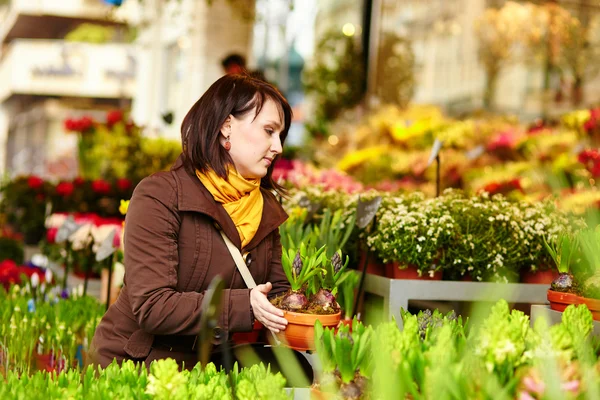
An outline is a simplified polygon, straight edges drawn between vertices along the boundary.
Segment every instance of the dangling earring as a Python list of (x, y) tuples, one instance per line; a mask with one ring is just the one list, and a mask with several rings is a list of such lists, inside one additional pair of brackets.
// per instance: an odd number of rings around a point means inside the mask
[(229, 151), (231, 148), (230, 137), (229, 134), (226, 138), (225, 144), (224, 145), (224, 149), (225, 147), (226, 151)]

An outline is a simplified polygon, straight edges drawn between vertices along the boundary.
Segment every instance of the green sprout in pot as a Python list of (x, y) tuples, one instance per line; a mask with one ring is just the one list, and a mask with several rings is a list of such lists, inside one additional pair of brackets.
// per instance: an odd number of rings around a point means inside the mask
[(314, 281), (316, 276), (323, 273), (323, 269), (318, 267), (324, 262), (326, 256), (324, 247), (314, 251), (307, 249), (305, 245), (301, 243), (299, 251), (289, 249), (282, 252), (282, 265), (287, 278), (290, 283), (291, 289), (283, 295), (283, 297), (274, 299), (274, 304), (284, 310), (298, 312), (306, 309), (309, 304), (307, 294), (311, 294), (315, 293), (315, 285)]
[(336, 251), (330, 260), (325, 261), (325, 273), (321, 277), (321, 287), (311, 299), (310, 304), (315, 307), (321, 307), (324, 311), (333, 310), (338, 311), (340, 309), (335, 296), (337, 293), (338, 287), (338, 283), (349, 261), (347, 256), (344, 264), (342, 261), (341, 250)]
[(590, 275), (585, 280), (582, 286), (583, 295), (588, 298), (600, 299), (600, 224), (594, 229), (587, 229), (579, 232), (579, 239), (584, 260), (587, 264), (587, 271)]
[(339, 393), (342, 399), (357, 399), (364, 398), (369, 389), (369, 381), (367, 377), (372, 376), (371, 338), (373, 334), (372, 326), (365, 326), (354, 318), (351, 332), (349, 326), (343, 325), (336, 330), (323, 327), (319, 320), (315, 324), (316, 352), (321, 362), (322, 372), (316, 388), (324, 392)]
[(352, 270), (345, 270), (342, 274), (337, 282), (338, 293), (336, 297), (343, 310), (343, 320), (352, 320), (353, 314), (352, 316), (355, 299), (355, 293), (358, 287), (360, 280), (360, 275)]
[(551, 284), (551, 289), (560, 292), (577, 292), (577, 286), (573, 276), (570, 272), (570, 268), (573, 257), (578, 248), (578, 236), (568, 232), (561, 232), (555, 240), (548, 243), (545, 239), (544, 243), (548, 252), (554, 261), (558, 269), (559, 275)]

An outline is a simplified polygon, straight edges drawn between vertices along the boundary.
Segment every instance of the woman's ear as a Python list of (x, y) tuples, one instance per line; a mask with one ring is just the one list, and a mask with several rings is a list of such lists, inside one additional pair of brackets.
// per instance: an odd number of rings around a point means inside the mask
[(220, 132), (224, 138), (226, 138), (230, 136), (231, 132), (231, 124), (233, 119), (233, 115), (229, 115), (221, 127)]

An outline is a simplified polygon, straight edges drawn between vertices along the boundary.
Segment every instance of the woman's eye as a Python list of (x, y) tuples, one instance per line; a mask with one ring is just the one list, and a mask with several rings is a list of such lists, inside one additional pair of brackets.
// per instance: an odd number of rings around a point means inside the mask
[(269, 129), (265, 129), (266, 132), (270, 135), (271, 135), (275, 132), (273, 130)]

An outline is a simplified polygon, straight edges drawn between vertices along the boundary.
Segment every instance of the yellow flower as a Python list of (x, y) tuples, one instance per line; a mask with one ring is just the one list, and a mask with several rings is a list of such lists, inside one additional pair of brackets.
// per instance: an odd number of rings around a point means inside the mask
[(129, 206), (130, 200), (121, 200), (120, 202), (119, 211), (122, 215), (126, 215)]
[(385, 154), (388, 150), (387, 146), (375, 146), (360, 150), (359, 150), (346, 154), (342, 160), (337, 163), (337, 168), (342, 171), (347, 171), (364, 163), (380, 157), (381, 155)]

